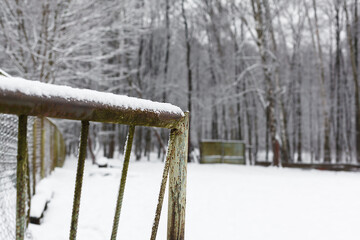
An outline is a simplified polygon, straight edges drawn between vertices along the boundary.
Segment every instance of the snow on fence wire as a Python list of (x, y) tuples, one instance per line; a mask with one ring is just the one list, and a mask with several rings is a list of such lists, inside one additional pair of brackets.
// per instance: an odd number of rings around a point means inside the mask
[[(65, 146), (61, 134), (57, 128), (50, 120), (43, 118), (30, 117), (27, 126), (27, 154), (25, 174), (25, 186), (22, 186), (22, 190), (25, 204), (24, 211), (26, 224), (21, 228), (25, 229), (29, 222), (29, 211), (31, 204), (31, 198), (35, 193), (37, 183), (43, 178), (50, 174), (54, 167), (63, 165), (65, 157)], [(16, 208), (16, 200), (17, 158), (16, 160), (18, 137), (18, 119), (15, 115), (0, 114), (0, 198), (0, 239), (5, 239), (10, 240), (16, 238), (15, 230)]]
[(115, 207), (115, 214), (112, 229), (111, 239), (116, 239), (130, 156), (135, 127), (140, 126), (159, 127), (171, 129), (168, 149), (160, 189), (151, 236), (151, 240), (156, 238), (167, 180), (169, 177), (168, 224), (167, 239), (174, 240), (184, 239), (186, 192), (186, 176), (188, 149), (189, 113), (183, 113), (181, 109), (170, 104), (154, 102), (147, 100), (89, 90), (54, 85), (0, 75), (0, 113), (19, 115), (18, 127), (19, 131), (18, 140), (17, 171), (17, 193), (16, 240), (24, 240), (24, 235), (26, 215), (25, 211), (26, 203), (23, 197), (26, 182), (24, 176), (26, 161), (27, 122), (28, 116), (50, 117), (66, 119), (81, 120), (81, 131), (77, 172), (76, 179), (70, 233), (70, 239), (76, 239), (77, 228), (79, 216), (81, 192), (89, 125), (89, 121), (123, 124), (130, 126), (127, 140), (124, 163), (122, 171), (118, 197)]

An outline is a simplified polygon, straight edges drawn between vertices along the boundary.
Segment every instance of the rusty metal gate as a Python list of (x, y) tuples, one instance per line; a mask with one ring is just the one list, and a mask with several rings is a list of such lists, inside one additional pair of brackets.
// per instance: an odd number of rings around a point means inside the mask
[(126, 145), (125, 156), (112, 230), (111, 239), (116, 239), (130, 156), (135, 127), (140, 126), (159, 127), (171, 129), (170, 137), (157, 206), (155, 212), (154, 223), (152, 229), (151, 239), (155, 239), (158, 227), (167, 180), (169, 174), (168, 226), (167, 239), (184, 239), (186, 192), (186, 181), (188, 146), (189, 113), (184, 113), (178, 108), (169, 104), (152, 102), (150, 101), (94, 91), (53, 85), (0, 75), (0, 113), (18, 115), (17, 173), (16, 186), (17, 191), (16, 212), (16, 240), (23, 240), (24, 236), (26, 220), (26, 203), (25, 199), (26, 189), (26, 168), (28, 161), (27, 144), (28, 116), (48, 117), (77, 120), (81, 120), (81, 130), (78, 165), (77, 170), (70, 232), (69, 239), (76, 239), (80, 208), (80, 201), (89, 126), (90, 121), (125, 124), (130, 126)]
[(245, 143), (242, 141), (230, 140), (232, 141), (226, 140), (228, 141), (220, 140), (202, 140), (200, 144), (200, 163), (223, 163), (242, 164), (246, 164), (245, 153)]

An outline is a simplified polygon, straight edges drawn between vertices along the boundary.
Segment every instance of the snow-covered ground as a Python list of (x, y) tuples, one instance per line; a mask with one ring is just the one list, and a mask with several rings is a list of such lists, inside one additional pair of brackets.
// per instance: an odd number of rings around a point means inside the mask
[[(311, 239), (322, 240), (360, 240), (360, 173), (311, 171), (229, 165), (210, 165), (188, 164), (187, 203), (185, 237), (189, 240), (210, 239), (275, 240), (306, 240)], [(156, 162), (131, 162), (130, 164), (119, 228), (118, 239), (149, 239), (160, 185), (163, 164)], [(77, 239), (82, 240), (101, 240), (110, 238), (113, 217), (120, 178), (121, 168), (112, 168), (100, 169), (91, 165), (88, 160), (85, 171)], [(76, 161), (69, 159), (64, 168), (58, 169), (46, 180), (52, 187), (55, 193), (47, 211), (42, 225), (29, 225), (34, 240), (62, 240), (68, 238), (76, 167)], [(157, 239), (166, 239), (167, 198), (165, 200)]]

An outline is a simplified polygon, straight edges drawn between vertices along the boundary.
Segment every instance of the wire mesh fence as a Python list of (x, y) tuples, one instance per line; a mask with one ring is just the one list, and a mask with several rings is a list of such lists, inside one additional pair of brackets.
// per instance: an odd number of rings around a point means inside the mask
[[(36, 190), (36, 186), (39, 181), (49, 175), (56, 166), (61, 167), (65, 159), (65, 145), (61, 134), (54, 123), (46, 118), (41, 118), (29, 117), (27, 127), (27, 161), (26, 178), (27, 186), (23, 191), (26, 197), (26, 224), (22, 227), (26, 228), (29, 222), (29, 211), (31, 204), (31, 196), (35, 194)], [(0, 239), (9, 240), (16, 239), (16, 183), (18, 130), (18, 117), (15, 115), (0, 114), (0, 206)]]

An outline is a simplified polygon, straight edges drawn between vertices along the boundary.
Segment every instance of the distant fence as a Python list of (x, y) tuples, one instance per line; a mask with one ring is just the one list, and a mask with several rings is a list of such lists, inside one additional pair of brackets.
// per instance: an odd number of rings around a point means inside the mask
[(233, 141), (211, 140), (202, 140), (200, 144), (200, 163), (223, 163), (242, 164), (246, 164), (245, 153), (245, 144), (243, 141), (239, 141), (231, 140)]
[[(282, 167), (289, 168), (311, 169), (321, 170), (338, 171), (360, 171), (360, 165), (353, 164), (333, 163), (282, 163)], [(257, 161), (256, 160), (255, 165), (260, 166), (271, 166), (272, 162)]]
[[(62, 166), (65, 158), (65, 145), (61, 134), (55, 125), (48, 118), (42, 118), (30, 117), (27, 126), (27, 154), (25, 175), (25, 189), (23, 191), (26, 204), (26, 220), (25, 229), (29, 221), (29, 208), (31, 204), (31, 196), (35, 193), (37, 183), (43, 178), (49, 175), (56, 166)], [(16, 207), (17, 161), (18, 127), (18, 117), (14, 115), (0, 114), (0, 239), (11, 240), (16, 238), (15, 231)]]

